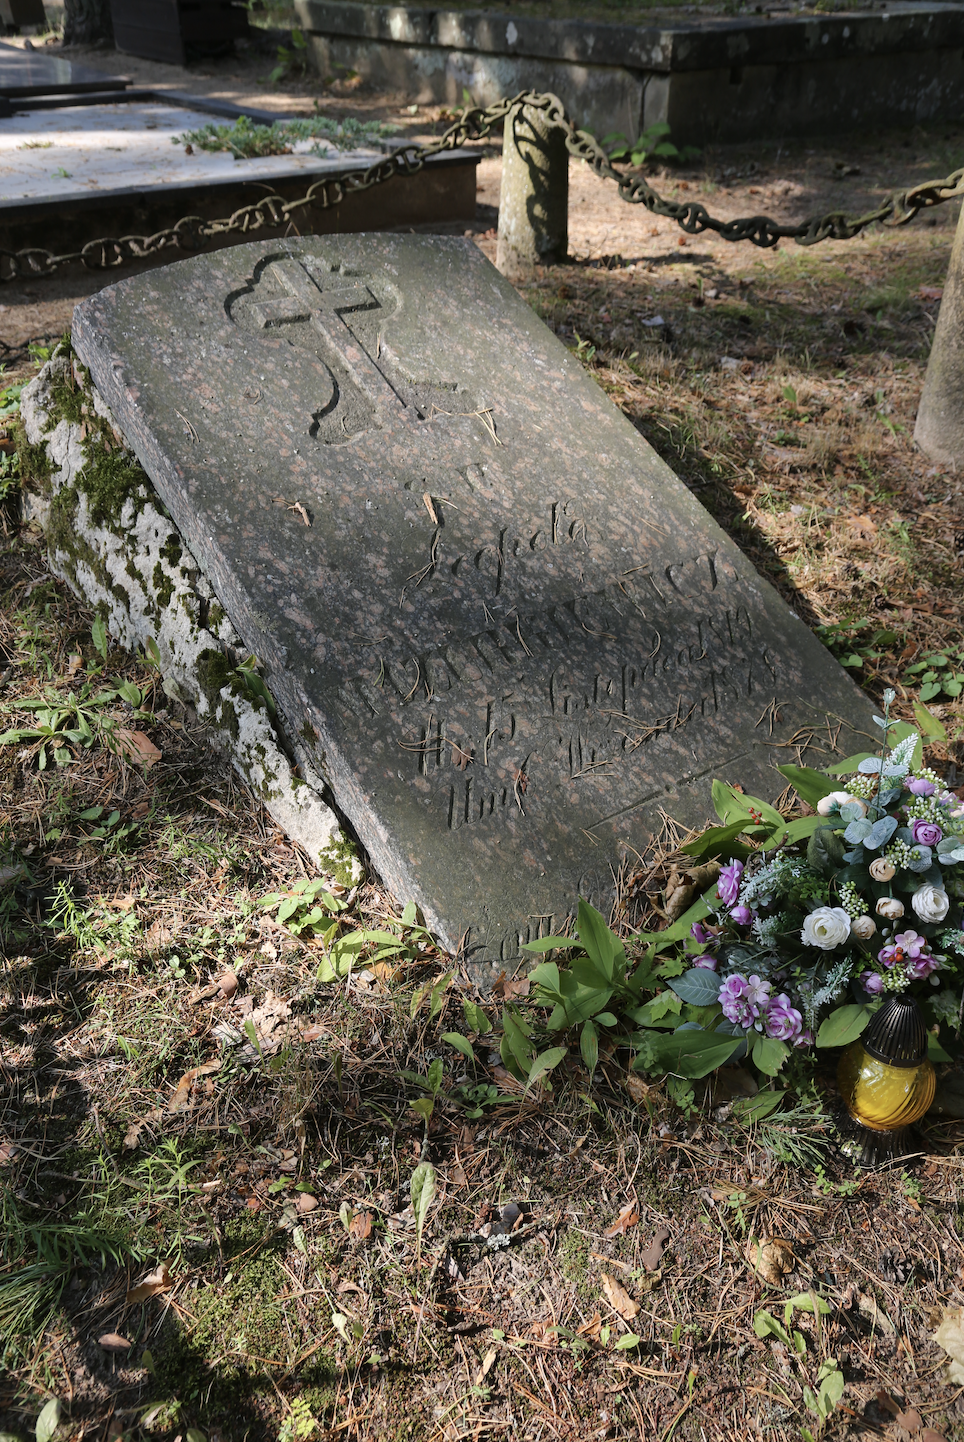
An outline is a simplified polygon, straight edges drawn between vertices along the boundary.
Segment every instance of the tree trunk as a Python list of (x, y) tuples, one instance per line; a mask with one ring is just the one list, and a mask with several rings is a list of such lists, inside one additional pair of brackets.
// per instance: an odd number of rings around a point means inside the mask
[(964, 469), (964, 209), (961, 210), (924, 383), (914, 436), (922, 451), (934, 461), (953, 470)]
[(113, 30), (110, 0), (65, 0), (65, 22), (63, 42), (65, 46), (78, 45), (113, 46)]
[(498, 223), (497, 268), (508, 277), (523, 276), (535, 266), (565, 262), (568, 249), (568, 155), (563, 131), (549, 126), (544, 111), (519, 105), (505, 118), (500, 205)]

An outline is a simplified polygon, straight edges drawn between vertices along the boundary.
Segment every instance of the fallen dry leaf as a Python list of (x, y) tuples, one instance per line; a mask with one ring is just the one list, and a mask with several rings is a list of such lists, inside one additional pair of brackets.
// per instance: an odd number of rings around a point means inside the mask
[(161, 759), (162, 753), (143, 731), (132, 731), (126, 728), (118, 728), (112, 733), (118, 754), (149, 769)]
[(130, 1341), (116, 1333), (105, 1333), (98, 1338), (98, 1344), (107, 1351), (122, 1352), (126, 1352), (132, 1345)]
[(933, 1340), (948, 1354), (950, 1361), (946, 1377), (954, 1386), (964, 1386), (964, 1308), (957, 1307), (944, 1309), (942, 1321), (934, 1334)]
[(598, 1310), (592, 1318), (582, 1325), (577, 1331), (577, 1336), (588, 1336), (593, 1340), (598, 1342), (602, 1323), (601, 1315)]
[(220, 1069), (221, 1063), (218, 1059), (206, 1063), (183, 1074), (167, 1107), (168, 1112), (174, 1112), (185, 1109), (190, 1103), (190, 1094), (192, 1086), (197, 1078), (216, 1072)]
[(647, 1272), (654, 1272), (658, 1267), (671, 1234), (669, 1229), (664, 1226), (658, 1230), (649, 1248), (641, 1254), (641, 1260)]
[(870, 1294), (858, 1293), (858, 1309), (860, 1313), (885, 1335), (895, 1335), (896, 1328), (887, 1315), (879, 1307), (874, 1297)]
[(650, 1085), (645, 1083), (638, 1077), (632, 1074), (627, 1074), (623, 1079), (624, 1086), (633, 1101), (640, 1105), (644, 1104), (651, 1090)]
[(607, 1301), (623, 1320), (630, 1321), (640, 1312), (640, 1306), (629, 1295), (619, 1282), (609, 1274), (604, 1272), (601, 1277), (604, 1294)]
[(916, 1408), (912, 1407), (897, 1413), (895, 1420), (898, 1425), (909, 1432), (916, 1432), (923, 1428), (923, 1418)]
[(602, 1233), (606, 1238), (624, 1234), (631, 1227), (636, 1225), (639, 1220), (639, 1214), (635, 1203), (630, 1202), (623, 1206), (615, 1222)]
[(153, 1272), (146, 1277), (126, 1294), (126, 1304), (133, 1305), (141, 1303), (171, 1287), (169, 1264), (164, 1262)]
[(497, 1357), (497, 1349), (491, 1346), (486, 1353), (476, 1376), (474, 1385), (477, 1387), (481, 1385), (484, 1379), (494, 1364)]
[(925, 1427), (921, 1433), (919, 1442), (948, 1442), (944, 1435), (929, 1427)]
[(784, 1276), (793, 1270), (796, 1261), (791, 1244), (777, 1238), (759, 1240), (751, 1239), (746, 1248), (745, 1256), (750, 1265), (764, 1281), (771, 1285), (780, 1285)]
[(354, 1213), (348, 1226), (348, 1234), (356, 1240), (366, 1240), (371, 1233), (374, 1219), (373, 1214), (367, 1211)]
[(318, 1201), (316, 1197), (306, 1191), (298, 1194), (295, 1204), (297, 1210), (301, 1213), (307, 1213), (315, 1210), (318, 1206)]

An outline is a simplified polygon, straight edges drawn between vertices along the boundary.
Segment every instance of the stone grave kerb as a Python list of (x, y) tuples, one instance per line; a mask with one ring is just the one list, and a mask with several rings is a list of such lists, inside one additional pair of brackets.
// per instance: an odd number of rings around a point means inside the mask
[(446, 947), (461, 950), (480, 981), (518, 963), (520, 944), (563, 927), (579, 894), (608, 913), (622, 857), (643, 851), (667, 812), (686, 826), (707, 820), (714, 775), (772, 799), (784, 786), (773, 765), (799, 759), (814, 765), (873, 744), (870, 703), (569, 352), (471, 243), (451, 238), (378, 234), (267, 241), (195, 258), (108, 288), (76, 308), (73, 335), (77, 351), (248, 648), (260, 658), (290, 734), (306, 746), (386, 884), (401, 902), (415, 900)]

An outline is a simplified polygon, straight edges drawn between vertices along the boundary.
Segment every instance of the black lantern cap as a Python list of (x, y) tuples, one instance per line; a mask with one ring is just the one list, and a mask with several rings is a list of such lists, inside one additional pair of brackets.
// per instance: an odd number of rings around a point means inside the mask
[(874, 1058), (894, 1067), (912, 1068), (920, 1065), (927, 1055), (927, 1033), (921, 1013), (916, 1001), (910, 997), (890, 996), (873, 1017), (861, 1039), (865, 1051)]

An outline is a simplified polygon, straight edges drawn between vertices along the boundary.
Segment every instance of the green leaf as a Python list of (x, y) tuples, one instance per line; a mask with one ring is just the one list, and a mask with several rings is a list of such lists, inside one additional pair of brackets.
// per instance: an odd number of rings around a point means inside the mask
[(762, 1120), (777, 1110), (787, 1094), (783, 1091), (761, 1090), (755, 1096), (738, 1098), (732, 1105), (731, 1115), (740, 1120), (752, 1123)]
[(852, 773), (857, 770), (862, 761), (874, 758), (875, 752), (863, 751), (847, 757), (825, 768), (829, 775), (839, 775)]
[(697, 1079), (707, 1075), (728, 1060), (743, 1043), (743, 1038), (725, 1037), (698, 1029), (682, 1029), (668, 1035), (654, 1032), (649, 1038), (659, 1065), (664, 1071), (693, 1079)]
[(460, 1034), (451, 1032), (442, 1034), (441, 1040), (445, 1042), (461, 1053), (468, 1059), (473, 1062), (475, 1061), (475, 1055), (474, 1050), (470, 1042)]
[(769, 1076), (774, 1076), (780, 1071), (790, 1054), (790, 1047), (783, 1041), (773, 1038), (758, 1036), (752, 1045), (751, 1056), (752, 1061), (759, 1071)]
[(600, 913), (579, 897), (577, 920), (577, 929), (580, 940), (587, 954), (606, 981), (612, 981), (616, 955), (620, 945), (617, 939), (609, 929)]
[(648, 1027), (668, 1017), (677, 1017), (682, 1009), (682, 999), (671, 990), (667, 989), (658, 994), (644, 1005), (627, 1013), (639, 1026)]
[(535, 1055), (535, 1050), (528, 1037), (508, 1007), (503, 1009), (503, 1040), (522, 1077), (527, 1077)]
[(765, 827), (771, 835), (781, 834), (785, 825), (784, 819), (774, 808), (761, 799), (738, 792), (729, 784), (717, 779), (712, 783), (712, 797), (715, 810), (724, 824), (729, 824), (738, 819), (745, 818), (747, 823), (752, 826), (751, 809), (761, 816)]
[(827, 1417), (841, 1400), (845, 1387), (845, 1383), (843, 1375), (839, 1369), (835, 1369), (826, 1376), (819, 1386), (819, 1398), (823, 1415)]
[(463, 1012), (467, 1026), (470, 1030), (482, 1035), (489, 1033), (492, 1029), (492, 1024), (484, 1010), (474, 1003), (463, 1000)]
[(186, 1430), (185, 1435), (186, 1442), (207, 1442), (207, 1435), (199, 1429), (191, 1427)]
[(724, 978), (711, 970), (702, 968), (692, 968), (681, 976), (669, 981), (669, 987), (686, 1003), (698, 1006), (710, 1006), (717, 1002)]
[(742, 858), (749, 854), (750, 848), (742, 845), (734, 848), (733, 844), (747, 826), (747, 822), (741, 818), (725, 826), (708, 828), (691, 842), (681, 847), (682, 852), (697, 859), (713, 859), (717, 857)]
[(591, 1020), (587, 1020), (583, 1025), (580, 1035), (580, 1050), (583, 1061), (592, 1079), (598, 1063), (599, 1050), (598, 1041), (598, 1031)]
[(799, 796), (810, 805), (815, 806), (820, 799), (837, 789), (836, 783), (823, 774), (810, 768), (796, 766), (787, 764), (776, 768), (791, 784)]
[(810, 836), (820, 827), (825, 824), (825, 819), (818, 814), (797, 818), (787, 824), (786, 831), (784, 838), (785, 843), (791, 844)]
[(96, 649), (105, 661), (108, 656), (108, 648), (107, 629), (103, 618), (98, 616), (91, 625), (91, 636)]
[(420, 1256), (421, 1240), (425, 1222), (431, 1205), (436, 1195), (436, 1174), (433, 1164), (423, 1161), (413, 1172), (410, 1185), (410, 1194), (415, 1218), (417, 1249)]
[(831, 825), (825, 825), (815, 830), (810, 838), (807, 849), (807, 861), (816, 870), (821, 871), (827, 876), (832, 875), (842, 862), (845, 848), (842, 839), (836, 834)]
[(868, 1024), (871, 1014), (869, 1006), (858, 1004), (848, 1004), (836, 1009), (825, 1018), (818, 1031), (816, 1041), (817, 1047), (835, 1047), (847, 1045), (858, 1037)]
[(795, 1295), (786, 1300), (785, 1307), (788, 1311), (794, 1309), (811, 1313), (817, 1312), (821, 1315), (828, 1315), (831, 1310), (829, 1303), (812, 1291)]
[(430, 1120), (434, 1110), (434, 1101), (432, 1097), (423, 1097), (409, 1103), (410, 1107), (427, 1122)]
[(38, 1416), (35, 1428), (36, 1442), (50, 1442), (59, 1426), (61, 1406), (58, 1398), (51, 1398), (45, 1405)]
[(772, 1337), (781, 1342), (788, 1347), (792, 1345), (788, 1332), (778, 1319), (762, 1309), (755, 1314), (753, 1322), (753, 1329), (756, 1336), (761, 1339)]
[(562, 936), (548, 936), (522, 945), (521, 949), (533, 952), (541, 953), (557, 949), (570, 949), (581, 944), (577, 938)]
[(559, 1064), (568, 1053), (568, 1047), (560, 1047), (556, 1046), (541, 1053), (534, 1059), (529, 1070), (526, 1085), (526, 1092)]
[(944, 743), (947, 739), (946, 729), (940, 719), (933, 715), (931, 711), (919, 701), (915, 701), (913, 706), (916, 723), (921, 733), (929, 742), (938, 741)]
[(932, 1033), (928, 1032), (927, 1037), (927, 1053), (928, 1059), (932, 1062), (946, 1063), (954, 1060), (940, 1044), (937, 1039)]
[(640, 1336), (632, 1333), (627, 1333), (620, 1337), (615, 1346), (615, 1350), (620, 1351), (625, 1351), (633, 1349), (639, 1346), (642, 1340)]

